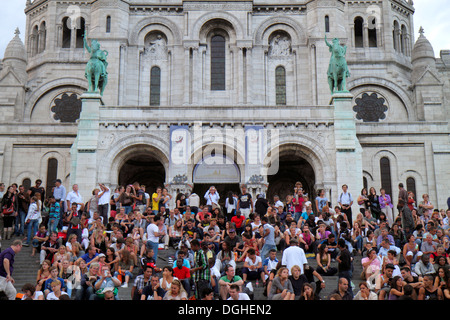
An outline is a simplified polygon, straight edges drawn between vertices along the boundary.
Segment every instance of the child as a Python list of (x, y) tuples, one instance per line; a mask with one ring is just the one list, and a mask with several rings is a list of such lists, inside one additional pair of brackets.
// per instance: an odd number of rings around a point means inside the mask
[(60, 217), (60, 203), (56, 201), (54, 197), (50, 195), (49, 200), (49, 206), (50, 204), (49, 211), (49, 220), (48, 229), (49, 233), (54, 232), (56, 232)]
[(44, 294), (47, 300), (47, 296), (53, 291), (53, 286), (51, 285), (54, 281), (59, 280), (61, 286), (60, 289), (65, 290), (65, 286), (64, 281), (63, 279), (59, 277), (59, 271), (57, 267), (56, 266), (52, 266), (49, 270), (50, 270), (50, 276), (44, 283)]

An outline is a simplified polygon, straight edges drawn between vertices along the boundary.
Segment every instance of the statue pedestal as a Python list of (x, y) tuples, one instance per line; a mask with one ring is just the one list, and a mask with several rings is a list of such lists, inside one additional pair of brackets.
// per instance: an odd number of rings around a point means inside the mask
[(353, 198), (352, 212), (353, 222), (359, 210), (359, 206), (356, 200), (363, 186), (362, 161), (362, 149), (356, 134), (356, 125), (352, 108), (352, 103), (353, 95), (348, 92), (338, 92), (333, 94), (331, 103), (334, 105), (334, 130), (336, 153), (336, 176), (337, 188), (333, 202), (337, 204), (338, 198), (342, 191), (342, 184), (348, 184), (348, 192), (350, 192)]
[(103, 102), (100, 93), (85, 93), (81, 96), (82, 104), (82, 110), (78, 124), (78, 130), (77, 137), (71, 149), (71, 184), (78, 184), (80, 193), (87, 197), (98, 184), (97, 177), (97, 150), (99, 135), (99, 109)]

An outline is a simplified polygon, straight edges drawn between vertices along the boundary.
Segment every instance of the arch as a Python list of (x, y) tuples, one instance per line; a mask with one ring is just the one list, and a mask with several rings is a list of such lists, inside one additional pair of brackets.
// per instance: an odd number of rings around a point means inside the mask
[(12, 180), (15, 181), (22, 181), (22, 185), (25, 179), (29, 179), (31, 183), (32, 182), (33, 182), (39, 178), (35, 171), (28, 171), (28, 170), (20, 173)]
[(385, 190), (387, 194), (392, 194), (392, 181), (391, 168), (390, 161), (388, 157), (381, 157), (380, 160), (380, 173), (381, 187)]
[(306, 33), (304, 29), (298, 22), (293, 19), (289, 17), (284, 16), (282, 17), (275, 17), (269, 18), (262, 22), (260, 26), (256, 30), (254, 34), (254, 41), (256, 45), (264, 45), (268, 44), (270, 35), (277, 30), (282, 30), (286, 32), (290, 35), (292, 42), (292, 46), (299, 45), (306, 45), (307, 41), (307, 37)]
[[(197, 165), (205, 158), (211, 155), (213, 150), (216, 156), (220, 154), (227, 158), (232, 160), (237, 165), (240, 175), (240, 181), (243, 182), (245, 181), (245, 155), (241, 152), (246, 150), (239, 150), (235, 148), (236, 147), (226, 142), (233, 141), (227, 138), (227, 132), (222, 134), (224, 140), (219, 143), (206, 143), (202, 140), (193, 140), (193, 149), (190, 155), (187, 175), (189, 180), (193, 178), (194, 170)], [(232, 152), (232, 157), (230, 158), (229, 156)], [(205, 154), (208, 150), (209, 152)], [(215, 151), (218, 150), (218, 153)]]
[(201, 39), (201, 32), (204, 27), (209, 21), (214, 20), (218, 21), (223, 20), (231, 24), (232, 28), (236, 35), (236, 39), (244, 39), (245, 37), (244, 29), (241, 23), (238, 18), (231, 14), (227, 12), (210, 12), (203, 15), (196, 20), (192, 28), (191, 39)]
[(70, 157), (64, 155), (57, 151), (49, 151), (42, 156), (40, 160), (40, 172), (39, 176), (47, 188), (48, 183), (47, 179), (48, 171), (48, 161), (53, 158), (57, 160), (58, 166), (58, 177), (62, 180), (64, 185), (66, 182), (66, 171), (67, 165), (66, 161), (70, 161)]
[(374, 77), (363, 77), (352, 80), (347, 85), (350, 92), (360, 87), (367, 86), (378, 86), (390, 91), (398, 97), (402, 102), (405, 109), (407, 113), (408, 121), (412, 121), (417, 118), (416, 112), (413, 106), (414, 104), (408, 92), (403, 88), (394, 82), (391, 81), (384, 78)]
[(112, 185), (118, 185), (118, 173), (125, 162), (137, 152), (141, 153), (146, 152), (152, 153), (161, 163), (164, 167), (166, 174), (166, 180), (168, 176), (169, 160), (169, 142), (162, 142), (161, 135), (157, 135), (139, 132), (138, 133), (126, 136), (114, 143), (112, 147), (106, 150), (102, 157), (102, 164), (99, 169), (98, 174), (99, 181), (103, 181)]
[(138, 22), (131, 32), (129, 39), (130, 45), (143, 45), (145, 36), (152, 31), (159, 31), (163, 33), (167, 36), (168, 45), (180, 44), (182, 40), (182, 34), (179, 28), (175, 23), (168, 19), (161, 17), (152, 17), (148, 18), (145, 18)]
[(24, 115), (24, 119), (29, 121), (33, 112), (34, 108), (36, 104), (42, 96), (55, 89), (66, 86), (71, 87), (77, 87), (84, 91), (88, 90), (87, 89), (87, 83), (86, 79), (74, 78), (61, 78), (48, 82), (44, 84), (40, 87), (33, 91), (32, 95), (28, 99), (25, 106)]
[(360, 16), (356, 16), (353, 21), (354, 29), (354, 39), (355, 47), (364, 47), (364, 19)]

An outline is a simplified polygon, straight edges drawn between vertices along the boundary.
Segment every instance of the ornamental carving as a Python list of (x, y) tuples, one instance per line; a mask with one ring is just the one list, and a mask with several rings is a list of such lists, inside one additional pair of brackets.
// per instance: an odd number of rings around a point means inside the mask
[(63, 93), (60, 97), (55, 99), (51, 108), (51, 111), (54, 113), (53, 118), (62, 122), (69, 123), (73, 123), (80, 118), (81, 108), (82, 110), (82, 104), (81, 100), (76, 93)]
[(363, 93), (361, 97), (354, 100), (356, 104), (353, 109), (356, 113), (356, 120), (363, 120), (363, 122), (378, 122), (386, 118), (386, 113), (388, 109), (385, 99), (381, 97), (379, 97), (377, 93), (373, 93), (369, 95), (368, 93)]

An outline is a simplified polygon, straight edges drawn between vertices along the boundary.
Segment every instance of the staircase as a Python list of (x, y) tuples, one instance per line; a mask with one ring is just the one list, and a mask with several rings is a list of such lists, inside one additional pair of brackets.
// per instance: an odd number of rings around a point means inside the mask
[[(32, 247), (24, 247), (15, 257), (13, 277), (15, 281), (15, 287), (18, 293), (21, 293), (22, 286), (26, 283), (36, 284), (37, 273), (40, 267), (39, 262), (39, 254), (38, 252), (31, 258)], [(356, 255), (353, 262), (354, 269), (353, 274), (353, 283), (355, 287), (353, 291), (355, 295), (359, 290), (358, 286), (361, 281), (360, 276), (362, 269), (360, 255)], [(330, 277), (323, 277), (326, 283), (326, 288), (322, 290), (321, 295), (322, 299), (327, 300), (331, 292), (337, 288), (338, 279), (337, 274)], [(171, 248), (167, 250), (161, 250), (158, 254), (157, 266), (162, 267), (168, 264), (168, 258), (174, 256), (175, 250)], [(131, 300), (131, 289), (134, 283), (134, 278), (130, 280), (128, 288), (119, 288), (119, 298), (122, 300)], [(263, 294), (263, 287), (261, 283), (256, 287), (256, 281), (252, 281), (254, 293), (254, 300), (268, 300)], [(1, 246), (1, 250), (8, 248), (15, 239), (22, 239), (14, 236), (9, 240), (0, 240)], [(308, 259), (308, 263), (311, 267), (316, 268), (317, 264), (314, 257), (307, 255)], [(277, 256), (278, 260), (281, 261), (282, 253), (278, 251)], [(243, 261), (237, 264), (238, 269), (243, 266)], [(337, 267), (337, 262), (332, 262), (332, 267)], [(137, 276), (137, 268), (135, 268), (134, 276)]]

